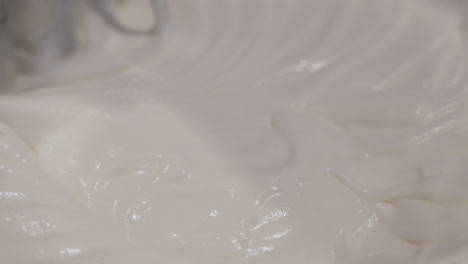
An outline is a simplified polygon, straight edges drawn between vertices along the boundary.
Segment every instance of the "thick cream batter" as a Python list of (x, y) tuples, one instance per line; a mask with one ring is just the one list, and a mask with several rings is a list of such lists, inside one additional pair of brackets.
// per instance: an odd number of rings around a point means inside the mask
[(103, 20), (93, 14), (83, 21), (92, 21), (85, 47), (75, 57), (43, 72), (40, 79), (18, 76), (15, 84), (24, 89), (0, 95), (0, 262), (20, 264), (50, 263), (103, 264), (135, 263), (240, 264), (306, 263), (335, 264), (425, 264), (468, 263), (468, 114), (465, 25), (460, 14), (462, 2), (438, 3), (427, 0), (235, 0), (170, 0), (168, 13), (169, 19), (156, 36), (125, 36), (106, 28)]

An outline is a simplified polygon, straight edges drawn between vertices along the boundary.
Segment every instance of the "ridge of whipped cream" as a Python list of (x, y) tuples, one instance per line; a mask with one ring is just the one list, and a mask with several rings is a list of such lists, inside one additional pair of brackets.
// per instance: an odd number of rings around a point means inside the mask
[[(86, 19), (99, 29), (90, 28), (89, 46), (71, 60), (50, 68), (39, 82), (18, 81), (29, 88), (0, 94), (0, 259), (2, 263), (28, 264), (43, 263), (92, 264), (198, 263), (255, 264), (293, 263), (352, 264), (426, 264), (465, 263), (468, 259), (468, 151), (468, 109), (466, 27), (462, 12), (466, 8), (461, 1), (397, 0), (255, 0), (170, 0), (167, 7), (168, 22), (157, 36), (131, 37), (128, 45), (121, 45), (125, 35), (104, 30), (102, 17), (92, 15)], [(143, 20), (139, 11), (133, 14)]]

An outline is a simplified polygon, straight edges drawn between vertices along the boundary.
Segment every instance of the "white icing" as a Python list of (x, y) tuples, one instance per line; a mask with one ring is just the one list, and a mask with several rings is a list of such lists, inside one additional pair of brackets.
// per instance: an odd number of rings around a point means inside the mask
[[(55, 64), (37, 77), (15, 74), (17, 91), (13, 85), (0, 98), (0, 259), (5, 263), (106, 263), (240, 263), (407, 264), (463, 263), (468, 260), (467, 129), (468, 116), (465, 25), (461, 13), (464, 3), (409, 0), (287, 0), (170, 0), (162, 29), (154, 35), (130, 36), (109, 28), (97, 12), (87, 14), (89, 41), (68, 60)], [(147, 28), (155, 18), (135, 11), (121, 14), (121, 21), (127, 21), (129, 13), (139, 17), (132, 26)]]

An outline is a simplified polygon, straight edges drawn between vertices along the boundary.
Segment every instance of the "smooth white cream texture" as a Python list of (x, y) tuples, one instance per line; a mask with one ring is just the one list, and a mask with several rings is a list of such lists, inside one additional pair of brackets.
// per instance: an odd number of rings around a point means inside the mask
[(2, 263), (28, 264), (43, 263), (109, 264), (114, 263), (233, 263), (410, 264), (464, 263), (468, 261), (468, 245), (467, 90), (465, 27), (459, 13), (429, 1), (403, 0), (325, 0), (170, 0), (170, 22), (157, 38), (128, 38), (132, 45), (124, 46), (112, 34), (97, 36), (92, 45), (63, 67), (53, 68), (36, 89), (0, 96), (0, 259)]

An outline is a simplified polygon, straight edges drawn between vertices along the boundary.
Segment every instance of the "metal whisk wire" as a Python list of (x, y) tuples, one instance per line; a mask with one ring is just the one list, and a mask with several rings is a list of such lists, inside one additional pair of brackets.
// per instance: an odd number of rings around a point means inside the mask
[(4, 1), (2, 0), (0, 0), (0, 26), (6, 24), (8, 19), (8, 16)]
[(98, 12), (106, 22), (109, 25), (115, 29), (123, 33), (131, 35), (153, 34), (161, 29), (161, 25), (166, 23), (167, 7), (167, 0), (149, 0), (155, 19), (154, 25), (147, 29), (133, 29), (121, 23), (114, 13), (111, 10), (112, 0), (102, 0), (100, 1), (93, 1), (95, 7)]

